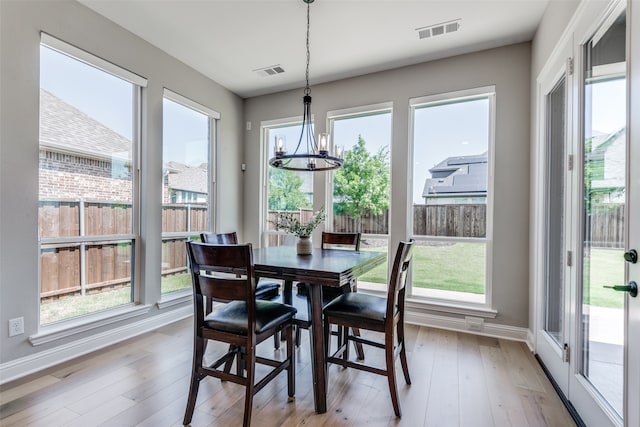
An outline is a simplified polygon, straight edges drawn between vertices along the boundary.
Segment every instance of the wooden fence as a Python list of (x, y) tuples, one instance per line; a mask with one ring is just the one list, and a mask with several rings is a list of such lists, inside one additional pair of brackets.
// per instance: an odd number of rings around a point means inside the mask
[(588, 225), (587, 229), (589, 233), (586, 237), (592, 247), (624, 249), (624, 237), (625, 231), (624, 226), (625, 222), (624, 218), (625, 204), (594, 204), (589, 215), (585, 218)]
[[(39, 232), (42, 240), (41, 249), (41, 297), (49, 297), (58, 295), (88, 291), (114, 285), (130, 285), (132, 272), (132, 240), (93, 242), (73, 242), (57, 243), (55, 239), (94, 236), (127, 235), (132, 234), (132, 208), (130, 204), (99, 201), (44, 200), (40, 202), (39, 213)], [(162, 267), (163, 273), (182, 271), (186, 269), (185, 247), (184, 243), (187, 239), (183, 234), (196, 233), (207, 229), (207, 207), (201, 204), (187, 205), (170, 204), (162, 207), (162, 223), (163, 233), (182, 233), (183, 236), (163, 238), (162, 257)]]
[[(131, 240), (82, 243), (56, 243), (51, 239), (75, 237), (121, 235), (131, 234), (132, 209), (130, 204), (98, 201), (81, 201), (52, 200), (39, 202), (39, 224), (41, 240), (41, 296), (45, 297), (116, 285), (128, 285), (132, 273), (131, 258), (132, 244)], [(471, 205), (414, 205), (414, 235), (470, 237), (486, 237), (486, 205)], [(203, 205), (168, 204), (162, 207), (162, 231), (168, 235), (162, 238), (162, 273), (169, 274), (186, 270), (185, 242), (191, 233), (196, 234), (207, 229), (207, 208)], [(589, 233), (587, 237), (593, 247), (624, 248), (624, 204), (594, 205), (587, 219)], [(362, 232), (366, 234), (388, 234), (389, 212), (361, 218)], [(341, 215), (335, 215), (333, 229), (337, 231), (352, 231), (358, 228), (354, 219)], [(313, 214), (312, 210), (304, 209), (293, 213), (306, 223)], [(269, 237), (269, 245), (283, 244), (288, 237), (274, 234)], [(278, 211), (269, 211), (269, 219), (274, 220)], [(274, 231), (274, 226), (269, 223), (269, 230)]]

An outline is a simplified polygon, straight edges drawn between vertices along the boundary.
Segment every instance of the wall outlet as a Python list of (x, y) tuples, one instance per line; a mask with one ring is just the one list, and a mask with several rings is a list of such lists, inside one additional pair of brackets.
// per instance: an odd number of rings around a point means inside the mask
[(22, 317), (18, 317), (20, 318), (9, 319), (9, 337), (19, 335), (24, 333), (24, 318)]
[(475, 317), (469, 316), (465, 316), (465, 323), (467, 330), (479, 332), (482, 331), (484, 323), (484, 319), (482, 318)]

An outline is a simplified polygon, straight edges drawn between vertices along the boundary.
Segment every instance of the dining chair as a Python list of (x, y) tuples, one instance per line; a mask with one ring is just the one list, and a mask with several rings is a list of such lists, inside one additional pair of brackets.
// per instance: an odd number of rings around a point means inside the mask
[[(321, 249), (340, 249), (358, 251), (360, 250), (361, 237), (361, 233), (337, 232), (322, 232)], [(337, 297), (345, 293), (357, 291), (357, 282), (355, 278), (351, 282), (341, 287), (327, 286), (322, 286), (323, 306)], [(308, 295), (308, 288), (306, 283), (301, 282), (297, 284), (297, 291), (299, 295)], [(363, 360), (365, 356), (362, 344), (358, 342), (354, 342), (358, 359)], [(295, 333), (295, 342), (298, 347), (301, 339), (300, 332), (300, 327), (296, 324)], [(341, 344), (342, 335), (340, 326), (337, 332), (333, 332), (334, 335), (338, 335), (339, 344)], [(354, 335), (359, 336), (359, 331), (355, 328)]]
[[(251, 244), (241, 245), (218, 245), (193, 242), (189, 241), (186, 245), (191, 271), (194, 307), (194, 345), (190, 386), (183, 424), (190, 424), (194, 412), (200, 381), (209, 376), (246, 386), (243, 426), (248, 427), (250, 423), (254, 395), (282, 371), (287, 370), (289, 398), (293, 398), (295, 391), (295, 368), (292, 319), (296, 311), (293, 307), (273, 301), (257, 300), (252, 248)], [(268, 338), (282, 332), (286, 337), (286, 358), (279, 360), (256, 356), (256, 346)], [(229, 344), (228, 350), (209, 365), (204, 362), (205, 344), (209, 339)], [(207, 315), (204, 310), (204, 298), (227, 301)], [(267, 365), (272, 368), (256, 383), (256, 363)], [(237, 358), (236, 374), (219, 369), (224, 363)], [(225, 271), (230, 274), (211, 273)]]
[[(237, 232), (232, 232), (222, 233), (204, 232), (200, 234), (201, 241), (204, 243), (217, 244), (238, 244)], [(280, 284), (276, 282), (272, 282), (259, 279), (256, 286), (256, 298), (262, 300), (272, 300), (278, 296)], [(213, 301), (211, 298), (207, 298), (205, 310), (207, 314), (211, 312), (213, 308)], [(280, 338), (276, 335), (274, 338), (274, 348), (279, 350), (280, 344)], [(230, 368), (231, 362), (230, 360), (226, 367), (227, 372)]]
[[(238, 240), (237, 233), (235, 232), (222, 233), (204, 232), (200, 234), (201, 240), (203, 243), (224, 244), (238, 244)], [(266, 300), (271, 300), (278, 296), (280, 285), (279, 283), (265, 280), (259, 280), (256, 289), (256, 298)]]
[[(346, 293), (338, 297), (326, 305), (323, 310), (324, 318), (324, 338), (327, 351), (327, 362), (379, 374), (387, 377), (393, 406), (396, 416), (401, 418), (401, 412), (395, 375), (395, 359), (399, 355), (406, 384), (411, 384), (406, 357), (406, 349), (404, 333), (405, 288), (407, 275), (412, 256), (414, 240), (400, 242), (396, 253), (386, 297), (357, 293)], [(380, 368), (349, 359), (349, 341), (355, 341), (363, 344), (385, 349), (385, 369)], [(332, 324), (342, 326), (344, 335), (342, 343), (332, 355), (330, 349), (330, 328)], [(357, 328), (377, 332), (384, 333), (384, 342), (358, 337), (349, 333), (349, 328)]]

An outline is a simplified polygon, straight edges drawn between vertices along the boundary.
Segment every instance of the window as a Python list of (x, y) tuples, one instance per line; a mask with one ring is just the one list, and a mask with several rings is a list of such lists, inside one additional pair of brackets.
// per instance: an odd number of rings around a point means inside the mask
[(135, 259), (138, 228), (137, 220), (137, 158), (139, 113), (138, 106), (143, 79), (78, 49), (43, 34), (40, 53), (41, 63), (39, 173), (40, 302), (40, 324), (46, 324), (132, 303), (135, 283)]
[(494, 88), (490, 87), (415, 99), (411, 100), (413, 127), (413, 185), (411, 206), (413, 233), (417, 243), (414, 255), (412, 291), (413, 295), (476, 304), (490, 304), (487, 300), (487, 248), (491, 238), (491, 189), (494, 110)]
[(264, 163), (266, 167), (266, 211), (264, 215), (265, 222), (263, 226), (264, 234), (264, 246), (294, 245), (293, 237), (282, 231), (276, 231), (274, 226), (270, 221), (274, 220), (277, 212), (287, 211), (299, 216), (302, 222), (308, 222), (313, 214), (313, 173), (291, 171), (273, 168), (269, 166), (267, 161), (272, 156), (276, 141), (282, 140), (287, 148), (296, 147), (301, 131), (301, 123), (286, 123), (262, 124), (263, 144), (267, 159)]
[(162, 268), (161, 290), (163, 294), (191, 288), (191, 279), (187, 269), (185, 246), (187, 240), (199, 240), (199, 233), (209, 230), (211, 206), (210, 185), (212, 174), (210, 153), (214, 152), (212, 145), (215, 133), (215, 119), (220, 118), (219, 114), (180, 95), (165, 89), (163, 103), (163, 161), (162, 194)]
[[(390, 199), (390, 153), (392, 104), (378, 105), (353, 109), (328, 112), (329, 126), (334, 146), (344, 149), (344, 162), (343, 167), (333, 172), (330, 223), (327, 227), (337, 232), (362, 232), (361, 249), (387, 252), (388, 248)], [(387, 279), (387, 264), (383, 264), (358, 279), (358, 287), (382, 290), (386, 289)]]

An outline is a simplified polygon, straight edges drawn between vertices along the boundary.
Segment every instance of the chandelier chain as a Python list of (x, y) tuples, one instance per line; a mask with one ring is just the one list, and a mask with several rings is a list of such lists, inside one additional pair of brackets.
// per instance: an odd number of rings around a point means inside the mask
[(310, 36), (310, 3), (307, 3), (307, 21), (306, 44), (306, 86), (304, 91), (305, 95), (310, 95), (311, 92), (309, 84), (309, 75), (310, 53), (310, 44), (309, 40)]

